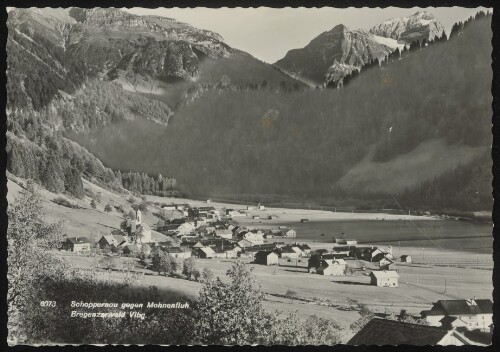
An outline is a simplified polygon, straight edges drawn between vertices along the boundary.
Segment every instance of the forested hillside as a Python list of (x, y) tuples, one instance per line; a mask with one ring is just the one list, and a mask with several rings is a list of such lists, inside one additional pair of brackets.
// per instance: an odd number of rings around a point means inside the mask
[[(299, 197), (309, 196), (336, 197), (348, 195), (364, 198), (404, 196), (408, 203), (433, 207), (445, 206), (443, 201), (433, 202), (453, 193), (446, 206), (491, 209), (491, 191), (489, 185), (491, 162), (489, 157), (491, 141), (491, 44), (490, 15), (480, 14), (477, 19), (456, 26), (449, 40), (413, 48), (378, 65), (363, 70), (343, 88), (284, 93), (262, 89), (255, 91), (223, 90), (208, 90), (176, 114), (175, 122), (164, 131), (155, 131), (147, 125), (122, 128), (134, 148), (120, 144), (111, 149), (98, 141), (92, 145), (105, 162), (149, 171), (170, 172), (190, 194), (284, 194)], [(361, 162), (378, 163), (386, 173), (380, 175), (369, 168), (361, 178), (345, 179), (351, 169)], [(409, 195), (421, 194), (422, 189), (430, 190), (445, 184), (447, 189), (441, 195), (427, 190), (425, 200)], [(136, 148), (142, 135), (149, 135), (151, 140)], [(447, 159), (431, 159), (441, 152)], [(395, 181), (402, 177), (409, 178), (400, 184)], [(460, 157), (465, 149), (470, 159)], [(443, 150), (428, 148), (435, 143)], [(399, 157), (404, 158), (405, 164), (397, 164)], [(160, 157), (153, 149), (165, 151)], [(382, 185), (372, 191), (372, 184)], [(107, 145), (114, 143), (107, 138)]]
[(200, 90), (212, 88), (222, 83), (235, 89), (255, 89), (263, 84), (267, 86), (305, 86), (271, 66), (226, 45), (218, 34), (162, 17), (132, 15), (117, 9), (60, 9), (12, 9), (8, 17), (7, 60), (8, 170), (20, 177), (32, 178), (54, 192), (66, 192), (75, 196), (81, 196), (81, 175), (112, 188), (129, 187), (137, 192), (165, 194), (176, 194), (170, 181), (164, 187), (150, 176), (135, 174), (140, 178), (151, 180), (151, 188), (140, 181), (122, 182), (93, 155), (64, 137), (65, 132), (89, 130), (120, 121), (144, 118), (166, 126), (176, 107), (196, 98)]

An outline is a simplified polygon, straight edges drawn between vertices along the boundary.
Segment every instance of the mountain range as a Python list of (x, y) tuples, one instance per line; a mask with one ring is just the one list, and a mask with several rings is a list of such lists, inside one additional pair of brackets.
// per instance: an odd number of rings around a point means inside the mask
[[(249, 54), (227, 45), (218, 34), (163, 17), (134, 15), (115, 9), (14, 9), (9, 12), (7, 50), (7, 144), (8, 170), (17, 176), (36, 180), (52, 191), (81, 195), (81, 177), (109, 187), (121, 187), (125, 185), (116, 170), (162, 174), (177, 180), (176, 185), (185, 193), (193, 195), (242, 194), (271, 194), (301, 197), (305, 195), (344, 198), (348, 195), (362, 199), (387, 199), (388, 194), (410, 195), (422, 189), (433, 190), (444, 184), (448, 193), (422, 198), (419, 206), (461, 207), (468, 198), (467, 207), (489, 209), (489, 190), (476, 182), (487, 179), (486, 152), (489, 141), (490, 96), (488, 84), (491, 80), (489, 16), (483, 14), (457, 27), (449, 40), (434, 40), (441, 26), (429, 14), (420, 12), (410, 17), (386, 22), (369, 30), (350, 30), (341, 24), (315, 38), (305, 48), (292, 50), (274, 65), (263, 63)], [(346, 76), (361, 69), (361, 74), (343, 89), (311, 89), (307, 86), (342, 85)], [(409, 41), (417, 39), (429, 45), (408, 45)], [(447, 156), (450, 163), (437, 162)], [(380, 59), (380, 66), (370, 64)]]

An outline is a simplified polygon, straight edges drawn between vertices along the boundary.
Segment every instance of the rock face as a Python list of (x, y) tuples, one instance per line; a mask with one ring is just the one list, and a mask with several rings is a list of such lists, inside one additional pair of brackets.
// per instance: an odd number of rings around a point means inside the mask
[(431, 40), (442, 35), (444, 28), (430, 12), (420, 11), (411, 16), (392, 19), (373, 27), (370, 31), (362, 30), (350, 30), (342, 24), (335, 26), (332, 30), (322, 33), (311, 41), (306, 47), (289, 51), (284, 58), (274, 63), (277, 67), (289, 73), (306, 81), (310, 81), (317, 85), (329, 85), (338, 86), (342, 84), (343, 77), (371, 61), (383, 58), (398, 48), (400, 49), (414, 41), (423, 39)]
[(383, 58), (392, 52), (392, 48), (384, 44), (378, 42), (372, 34), (364, 30), (349, 30), (345, 25), (337, 25), (331, 30), (323, 33), (316, 37), (305, 47), (301, 49), (290, 50), (283, 59), (276, 62), (275, 65), (287, 72), (302, 77), (319, 85), (330, 83), (339, 83), (343, 77), (354, 69), (374, 60)]
[(394, 18), (386, 21), (371, 28), (370, 32), (376, 35), (401, 41), (409, 44), (414, 41), (421, 41), (422, 39), (431, 40), (442, 35), (444, 28), (430, 12), (424, 11), (420, 11), (408, 17)]

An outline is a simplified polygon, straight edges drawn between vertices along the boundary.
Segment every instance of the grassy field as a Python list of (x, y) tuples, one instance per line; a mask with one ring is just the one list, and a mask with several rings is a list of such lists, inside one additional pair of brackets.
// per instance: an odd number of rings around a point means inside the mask
[[(280, 266), (263, 266), (249, 263), (257, 280), (266, 294), (266, 299), (264, 305), (266, 309), (286, 311), (297, 309), (300, 315), (305, 317), (312, 314), (335, 320), (345, 329), (346, 339), (350, 333), (348, 326), (359, 317), (358, 313), (350, 308), (350, 299), (366, 304), (375, 312), (384, 314), (397, 313), (404, 308), (411, 314), (419, 315), (420, 311), (431, 307), (432, 303), (440, 299), (476, 298), (492, 298), (492, 274), (491, 270), (416, 264), (399, 264), (400, 288), (381, 288), (369, 285), (371, 279), (359, 270), (355, 270), (353, 274), (343, 277), (322, 276), (308, 273), (306, 269)], [(140, 274), (140, 285), (148, 286), (155, 285), (161, 290), (174, 290), (195, 298), (203, 284), (178, 278), (160, 276), (142, 267), (136, 258), (117, 258), (118, 269), (126, 267), (125, 263), (130, 263), (132, 270)], [(195, 259), (198, 269), (208, 268), (224, 281), (226, 272), (234, 261), (230, 259)], [(95, 270), (99, 258), (59, 253), (66, 257), (74, 267)], [(115, 270), (107, 275), (117, 280), (123, 279), (125, 273)], [(284, 297), (288, 290), (295, 292), (295, 299)]]

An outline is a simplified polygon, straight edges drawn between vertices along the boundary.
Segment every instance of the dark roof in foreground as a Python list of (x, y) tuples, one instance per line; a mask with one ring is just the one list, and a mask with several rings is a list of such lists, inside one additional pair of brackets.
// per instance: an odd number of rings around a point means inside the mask
[(468, 304), (467, 300), (439, 300), (431, 310), (444, 310), (445, 313), (449, 315), (468, 315), (493, 313), (492, 306), (492, 301), (489, 299), (478, 299), (474, 300), (474, 304)]
[(438, 327), (407, 323), (391, 320), (375, 318), (370, 321), (355, 335), (346, 343), (349, 345), (396, 345), (405, 344), (422, 346), (427, 345), (436, 345), (448, 332), (448, 330)]

